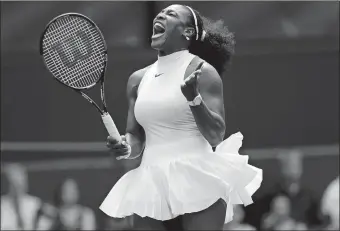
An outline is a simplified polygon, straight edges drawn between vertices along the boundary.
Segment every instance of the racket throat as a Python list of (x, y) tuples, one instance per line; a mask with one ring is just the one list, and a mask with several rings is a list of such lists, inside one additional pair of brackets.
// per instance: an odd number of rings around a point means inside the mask
[(106, 106), (103, 111), (102, 109), (101, 111), (101, 108), (88, 96), (84, 93), (80, 91), (79, 91), (82, 96), (89, 102), (93, 105), (95, 106), (99, 113), (103, 116), (106, 110)]

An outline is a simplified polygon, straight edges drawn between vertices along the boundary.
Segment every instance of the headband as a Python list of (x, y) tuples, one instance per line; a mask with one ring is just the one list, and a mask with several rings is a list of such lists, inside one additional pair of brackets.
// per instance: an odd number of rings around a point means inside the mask
[[(196, 15), (192, 8), (188, 6), (186, 6), (191, 12), (194, 18), (194, 22), (196, 31), (196, 40), (200, 39), (199, 38), (199, 35), (198, 24)], [(203, 41), (205, 37), (206, 33), (203, 29), (202, 34), (202, 35), (200, 40)]]

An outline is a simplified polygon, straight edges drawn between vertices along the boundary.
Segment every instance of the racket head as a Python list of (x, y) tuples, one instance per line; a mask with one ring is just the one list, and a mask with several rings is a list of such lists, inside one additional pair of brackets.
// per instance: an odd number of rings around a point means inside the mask
[(97, 25), (89, 18), (81, 14), (72, 12), (59, 15), (51, 20), (46, 26), (40, 38), (40, 53), (46, 67), (58, 81), (67, 86), (77, 90), (88, 89), (94, 86), (100, 81), (104, 81), (104, 74), (106, 70), (107, 62), (107, 46), (102, 33)]

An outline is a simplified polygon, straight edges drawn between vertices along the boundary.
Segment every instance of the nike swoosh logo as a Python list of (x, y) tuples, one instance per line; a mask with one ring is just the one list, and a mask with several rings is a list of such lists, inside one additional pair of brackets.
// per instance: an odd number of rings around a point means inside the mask
[(160, 77), (158, 76), (165, 74), (163, 73), (159, 74), (156, 74), (155, 77)]

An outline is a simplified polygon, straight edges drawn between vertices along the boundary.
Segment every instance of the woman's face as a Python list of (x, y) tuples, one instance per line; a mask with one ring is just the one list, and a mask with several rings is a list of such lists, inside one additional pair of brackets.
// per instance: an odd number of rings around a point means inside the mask
[(273, 212), (278, 215), (285, 216), (289, 216), (290, 214), (290, 202), (289, 198), (283, 195), (278, 195), (280, 196), (275, 197), (273, 201), (272, 202), (272, 212)]
[(61, 195), (62, 197), (62, 201), (66, 204), (72, 204), (77, 203), (78, 199), (78, 188), (77, 184), (74, 180), (70, 179), (69, 179), (67, 180), (66, 180), (62, 187), (62, 191)]
[(157, 50), (159, 50), (175, 48), (183, 44), (183, 40), (185, 39), (183, 35), (186, 28), (187, 23), (190, 17), (190, 11), (185, 6), (179, 5), (171, 5), (160, 12), (156, 17), (153, 22), (153, 31), (151, 47)]
[(26, 193), (28, 188), (28, 178), (27, 173), (24, 168), (23, 166), (12, 164), (14, 165), (7, 166), (7, 169), (6, 167), (5, 172), (7, 175), (8, 180), (10, 185), (9, 185), (13, 193), (21, 194), (22, 193)]

